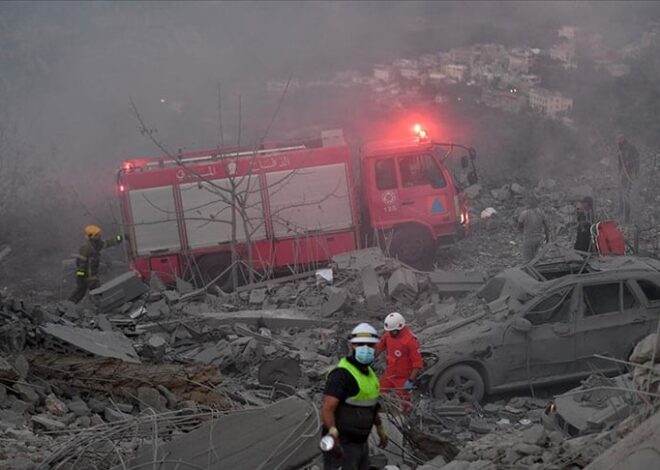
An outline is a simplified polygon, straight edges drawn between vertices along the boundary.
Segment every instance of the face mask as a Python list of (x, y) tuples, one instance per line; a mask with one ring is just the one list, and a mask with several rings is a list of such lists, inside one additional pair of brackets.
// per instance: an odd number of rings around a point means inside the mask
[(370, 364), (374, 361), (375, 351), (373, 347), (367, 346), (360, 346), (355, 349), (355, 359), (360, 363), (366, 365)]

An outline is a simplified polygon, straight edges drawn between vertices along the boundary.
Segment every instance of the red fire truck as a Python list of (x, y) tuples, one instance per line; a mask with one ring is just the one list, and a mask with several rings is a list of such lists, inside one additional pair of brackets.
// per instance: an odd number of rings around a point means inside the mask
[(168, 156), (124, 161), (118, 173), (118, 192), (131, 265), (147, 279), (155, 272), (164, 282), (171, 282), (175, 276), (208, 282), (217, 278), (232, 264), (231, 246), (234, 239), (235, 255), (256, 270), (277, 270), (284, 267), (313, 265), (329, 260), (333, 255), (354, 250), (375, 243), (384, 244), (392, 255), (413, 266), (423, 268), (432, 263), (437, 243), (450, 241), (463, 234), (469, 223), (467, 202), (446, 162), (460, 151), (463, 170), (468, 169), (471, 182), (476, 179), (475, 150), (460, 145), (436, 143), (429, 139), (424, 130), (417, 126), (409, 140), (368, 143), (359, 150), (360, 171), (357, 180), (351, 151), (340, 131), (325, 131), (321, 139), (292, 145), (263, 146), (257, 150), (235, 148), (208, 150)]

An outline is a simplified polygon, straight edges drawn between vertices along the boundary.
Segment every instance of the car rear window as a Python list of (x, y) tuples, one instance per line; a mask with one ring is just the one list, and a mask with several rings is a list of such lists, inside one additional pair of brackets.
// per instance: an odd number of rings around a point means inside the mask
[(639, 285), (647, 299), (652, 302), (655, 301), (660, 301), (660, 287), (654, 283), (650, 281), (646, 280), (637, 280), (638, 285)]
[(634, 295), (626, 284), (618, 283), (610, 283), (586, 286), (583, 289), (585, 309), (584, 312), (585, 317), (614, 313), (618, 313), (624, 310), (630, 310), (638, 307), (638, 302)]

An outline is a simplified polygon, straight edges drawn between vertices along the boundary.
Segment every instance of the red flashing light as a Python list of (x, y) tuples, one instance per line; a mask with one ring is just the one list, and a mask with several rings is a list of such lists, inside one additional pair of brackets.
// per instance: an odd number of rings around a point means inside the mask
[(124, 192), (125, 190), (125, 186), (123, 185), (119, 185), (119, 190), (120, 192)]
[(129, 171), (134, 169), (135, 167), (133, 163), (129, 162), (124, 162), (122, 166), (122, 167), (124, 171)]
[(428, 134), (426, 130), (420, 125), (422, 124), (414, 124), (413, 129), (418, 138), (420, 142), (424, 140), (428, 139)]

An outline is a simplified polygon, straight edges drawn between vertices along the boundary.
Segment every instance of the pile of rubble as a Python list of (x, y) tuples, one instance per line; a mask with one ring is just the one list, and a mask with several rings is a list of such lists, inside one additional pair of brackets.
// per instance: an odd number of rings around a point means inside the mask
[(630, 362), (634, 363), (633, 377), (635, 385), (638, 389), (653, 394), (660, 395), (660, 337), (657, 333), (648, 336), (635, 347), (630, 357)]
[[(443, 269), (422, 273), (386, 256), (376, 248), (336, 256), (329, 267), (242, 286), (230, 294), (214, 288), (199, 289), (179, 279), (174, 287), (165, 286), (155, 275), (146, 285), (131, 271), (115, 278), (90, 294), (91, 301), (78, 306), (68, 302), (38, 302), (0, 293), (0, 468), (136, 468), (159, 458), (163, 468), (180, 458), (194, 465), (242, 468), (237, 462), (250, 462), (250, 468), (314, 468), (318, 463), (318, 406), (326, 372), (345, 351), (345, 337), (357, 321), (369, 320), (379, 325), (386, 311), (402, 311), (422, 343), (429, 342), (451, 325), (464, 325), (485, 312), (483, 301), (473, 295), (494, 272), (519, 260), (515, 221), (528, 191), (516, 183), (500, 188), (469, 187), (474, 233), (438, 256)], [(592, 377), (577, 390), (557, 398), (508, 397), (479, 406), (440, 402), (423, 396), (417, 397), (407, 423), (391, 422), (396, 444), (386, 459), (404, 469), (570, 468), (583, 467), (634, 428), (652, 411), (654, 394), (660, 394), (655, 337), (643, 340), (629, 359), (636, 365), (630, 380)], [(561, 191), (557, 183), (545, 179), (535, 188), (545, 206), (557, 241), (566, 246), (572, 246), (574, 202), (594, 192), (586, 186)]]
[[(638, 456), (643, 452), (644, 440), (659, 442), (654, 429), (645, 423), (660, 420), (657, 365), (652, 372), (653, 357), (660, 352), (660, 346), (654, 333), (638, 343), (630, 359), (632, 364), (641, 364), (630, 373), (611, 378), (593, 374), (577, 388), (551, 399), (544, 400), (525, 397), (515, 397), (506, 404), (495, 402), (481, 407), (452, 406), (431, 401), (427, 404), (421, 401), (415, 417), (418, 435), (435, 441), (442, 440), (460, 451), (455, 455), (445, 455), (417, 468), (451, 470), (522, 468), (530, 469), (603, 468), (654, 468), (660, 463), (660, 454)], [(621, 448), (610, 452), (618, 458), (618, 466), (599, 458), (607, 449), (615, 449), (627, 434), (636, 435), (637, 457), (630, 457), (632, 452)]]

